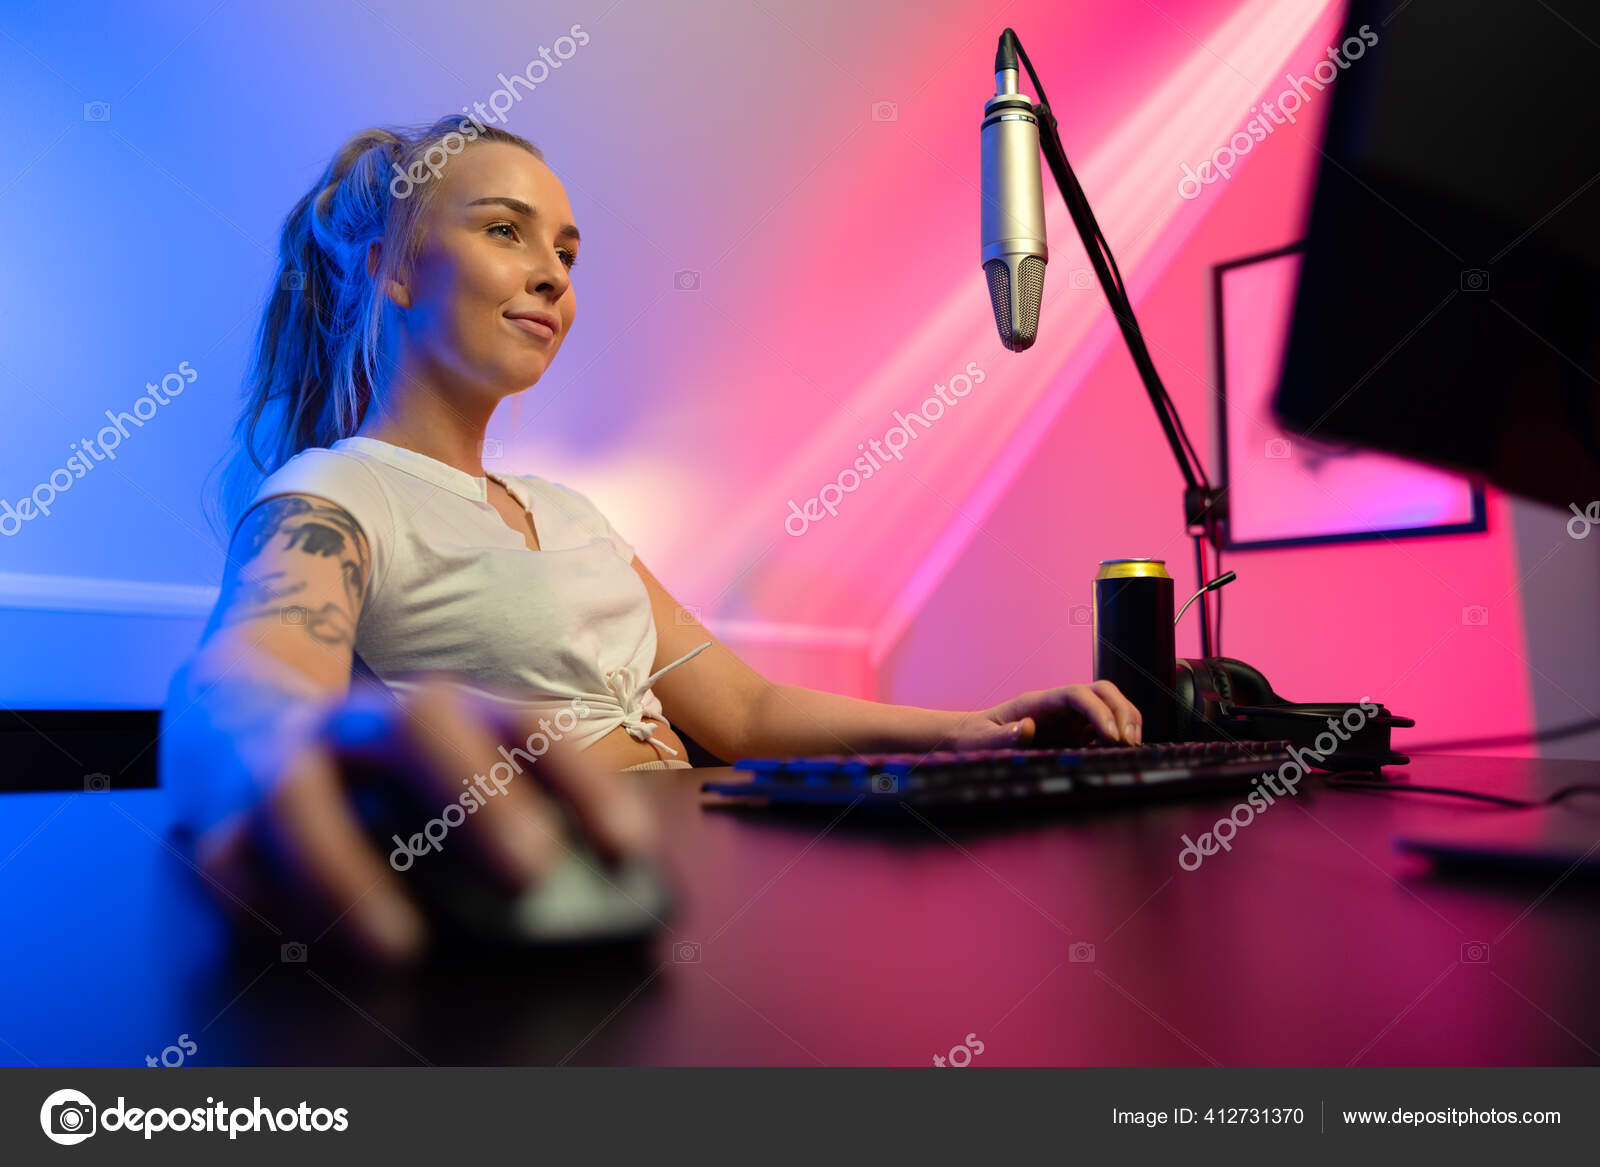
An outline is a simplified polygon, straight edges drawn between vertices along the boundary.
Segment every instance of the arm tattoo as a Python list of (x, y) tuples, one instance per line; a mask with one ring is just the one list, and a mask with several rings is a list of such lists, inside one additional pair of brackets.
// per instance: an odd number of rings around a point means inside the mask
[[(371, 562), (358, 526), (345, 509), (300, 497), (286, 496), (266, 500), (246, 514), (235, 538), (236, 556), (230, 558), (218, 608), (202, 639), (218, 628), (277, 613), (285, 624), (303, 626), (309, 636), (325, 644), (354, 644), (355, 619), (364, 598), (363, 580)], [(294, 602), (293, 598), (307, 589), (309, 564), (299, 558), (303, 555), (338, 563), (344, 605), (330, 601), (314, 607)], [(263, 552), (279, 538), (278, 548), (296, 554), (287, 556), (281, 570), (262, 571), (258, 563)]]

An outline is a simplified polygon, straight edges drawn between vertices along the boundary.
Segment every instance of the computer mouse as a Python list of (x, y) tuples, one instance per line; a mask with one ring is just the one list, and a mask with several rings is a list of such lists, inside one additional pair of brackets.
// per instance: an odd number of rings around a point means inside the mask
[[(441, 836), (437, 849), (419, 833), (430, 820), (395, 783), (365, 784), (351, 791), (361, 818), (374, 843), (384, 851), (406, 889), (420, 904), (446, 943), (521, 948), (619, 943), (647, 939), (664, 926), (672, 913), (674, 898), (668, 881), (655, 863), (635, 857), (610, 866), (569, 829), (565, 834), (566, 848), (555, 869), (520, 892), (505, 893), (466, 853), (466, 840)], [(406, 847), (415, 838), (421, 846)]]

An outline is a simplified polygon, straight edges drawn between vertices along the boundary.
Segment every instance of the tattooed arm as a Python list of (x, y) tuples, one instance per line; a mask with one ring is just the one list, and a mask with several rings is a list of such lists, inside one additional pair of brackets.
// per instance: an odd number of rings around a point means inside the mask
[(246, 514), (236, 530), (218, 601), (196, 651), (173, 680), (164, 713), (162, 736), (162, 780), (179, 791), (191, 824), (198, 825), (249, 801), (261, 777), (274, 771), (274, 759), (349, 691), (355, 630), (371, 574), (371, 552), (362, 531), (347, 511), (319, 497), (297, 494), (265, 499)]
[(333, 691), (347, 690), (352, 662), (354, 635), (372, 566), (366, 538), (348, 512), (327, 501), (306, 495), (287, 495), (267, 499), (251, 510), (238, 527), (218, 602), (202, 638), (201, 657), (217, 644), (226, 656), (246, 646), (268, 652)]
[(481, 789), (508, 741), (533, 741), (537, 714), (463, 691), (441, 675), (400, 696), (379, 686), (351, 686), (353, 636), (372, 573), (371, 547), (349, 513), (323, 498), (302, 494), (273, 497), (252, 508), (239, 526), (218, 604), (198, 649), (170, 686), (160, 739), (162, 784), (173, 799), (179, 833), (193, 835), (195, 867), (246, 936), (273, 947), (297, 934), (385, 961), (409, 961), (426, 945), (431, 925), (388, 847), (367, 836), (352, 788), (354, 780), (390, 782), (427, 806), (465, 806), (464, 775), (479, 775), (476, 800), (463, 814), (460, 843), (490, 888), (514, 895), (558, 869), (575, 837), (609, 860), (649, 854), (656, 842), (655, 816), (632, 777), (601, 771), (562, 741), (541, 758), (536, 779), (493, 783), (486, 801)]

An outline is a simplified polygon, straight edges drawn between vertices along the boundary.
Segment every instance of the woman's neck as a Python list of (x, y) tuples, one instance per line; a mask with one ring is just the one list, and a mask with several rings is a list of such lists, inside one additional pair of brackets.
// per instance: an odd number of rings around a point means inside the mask
[(479, 411), (469, 412), (460, 402), (447, 402), (435, 394), (418, 390), (391, 404), (389, 408), (381, 408), (373, 402), (355, 435), (371, 438), (414, 451), (461, 470), (475, 477), (484, 477), (482, 451), (490, 414)]

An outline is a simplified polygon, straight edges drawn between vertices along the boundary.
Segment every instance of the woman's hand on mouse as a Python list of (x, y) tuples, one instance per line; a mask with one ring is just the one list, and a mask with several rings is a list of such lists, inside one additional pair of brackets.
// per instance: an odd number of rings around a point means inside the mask
[[(195, 852), (202, 871), (241, 920), (305, 929), (292, 937), (315, 943), (326, 937), (340, 947), (387, 963), (413, 960), (427, 944), (427, 922), (407, 888), (408, 873), (433, 860), (441, 848), (460, 848), (491, 883), (513, 893), (551, 870), (572, 842), (564, 822), (573, 821), (592, 848), (608, 859), (650, 853), (658, 841), (653, 812), (636, 786), (619, 775), (594, 769), (550, 724), (432, 679), (412, 692), (399, 693), (362, 686), (274, 746), (253, 777), (263, 796), (251, 808), (200, 835)], [(404, 805), (431, 808), (392, 850), (374, 844), (351, 796), (354, 781), (406, 783)], [(521, 749), (515, 771), (501, 750)], [(434, 820), (449, 829), (424, 836)]]
[(949, 738), (947, 748), (959, 750), (1009, 748), (1048, 745), (1066, 748), (1097, 743), (1142, 745), (1142, 715), (1111, 681), (1098, 681), (1091, 684), (1076, 684), (1026, 692), (993, 708), (964, 715)]

